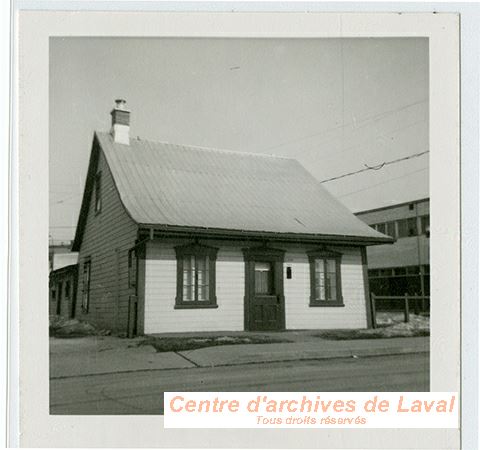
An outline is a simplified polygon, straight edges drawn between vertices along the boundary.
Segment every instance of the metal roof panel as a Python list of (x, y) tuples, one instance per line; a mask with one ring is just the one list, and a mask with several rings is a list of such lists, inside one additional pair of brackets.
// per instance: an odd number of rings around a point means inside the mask
[(362, 237), (386, 241), (388, 237), (374, 230), (359, 219), (337, 200), (296, 160), (275, 156), (218, 150), (131, 139), (129, 145), (115, 143), (109, 133), (96, 133), (116, 183), (122, 202), (133, 219), (140, 224), (151, 224), (260, 232), (337, 235)]

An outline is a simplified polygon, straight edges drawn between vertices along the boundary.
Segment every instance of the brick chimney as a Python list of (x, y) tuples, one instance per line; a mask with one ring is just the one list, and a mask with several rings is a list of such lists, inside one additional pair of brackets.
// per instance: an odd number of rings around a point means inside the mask
[(126, 101), (123, 99), (116, 99), (115, 102), (115, 106), (111, 112), (112, 119), (111, 134), (114, 140), (114, 142), (122, 144), (129, 145), (130, 112), (126, 107)]

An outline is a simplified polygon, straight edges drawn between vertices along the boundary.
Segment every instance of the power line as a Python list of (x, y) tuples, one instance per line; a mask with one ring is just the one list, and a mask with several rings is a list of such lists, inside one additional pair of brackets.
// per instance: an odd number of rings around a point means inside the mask
[(339, 196), (336, 197), (338, 198), (342, 198), (368, 190), (375, 187), (389, 183), (389, 182), (397, 180), (423, 171), (428, 170), (428, 167), (426, 167), (421, 169), (410, 172), (394, 178), (391, 178), (387, 180), (367, 187), (359, 190), (352, 191), (343, 195)]
[(350, 176), (365, 172), (371, 170), (380, 170), (386, 166), (398, 163), (407, 160), (419, 157), (425, 154), (429, 153), (429, 150), (414, 154), (394, 160), (384, 162), (374, 166), (369, 166), (365, 164), (365, 168), (355, 171), (344, 174), (320, 181), (320, 183), (324, 183), (336, 180)]

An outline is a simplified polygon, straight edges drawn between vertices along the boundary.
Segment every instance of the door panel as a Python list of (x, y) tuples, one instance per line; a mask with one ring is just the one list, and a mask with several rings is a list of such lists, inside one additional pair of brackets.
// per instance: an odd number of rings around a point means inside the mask
[(273, 331), (283, 329), (285, 321), (284, 314), (283, 281), (283, 261), (279, 260), (271, 260), (257, 259), (252, 261), (246, 262), (246, 301), (248, 304), (246, 310), (248, 317), (246, 323), (246, 328), (253, 331)]

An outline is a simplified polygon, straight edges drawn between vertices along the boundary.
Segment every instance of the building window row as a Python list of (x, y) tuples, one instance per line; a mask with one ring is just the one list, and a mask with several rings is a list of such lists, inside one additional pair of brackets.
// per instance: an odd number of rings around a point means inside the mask
[(397, 277), (414, 276), (418, 276), (421, 274), (421, 270), (423, 267), (423, 274), (427, 276), (430, 272), (430, 265), (417, 266), (408, 266), (387, 268), (375, 269), (370, 269), (368, 272), (369, 278), (386, 278)]
[[(217, 306), (216, 291), (216, 261), (218, 249), (197, 244), (175, 247), (177, 264), (177, 291), (175, 308), (211, 308)], [(343, 299), (341, 289), (341, 254), (324, 250), (308, 252), (310, 269), (310, 306), (343, 306)], [(256, 296), (270, 296), (275, 294), (276, 276), (278, 276), (272, 261), (260, 259), (254, 262), (253, 274), (254, 292)]]
[(369, 225), (374, 229), (382, 233), (390, 236), (394, 238), (401, 238), (422, 235), (429, 237), (430, 228), (429, 215), (424, 215), (422, 216), (385, 222)]

